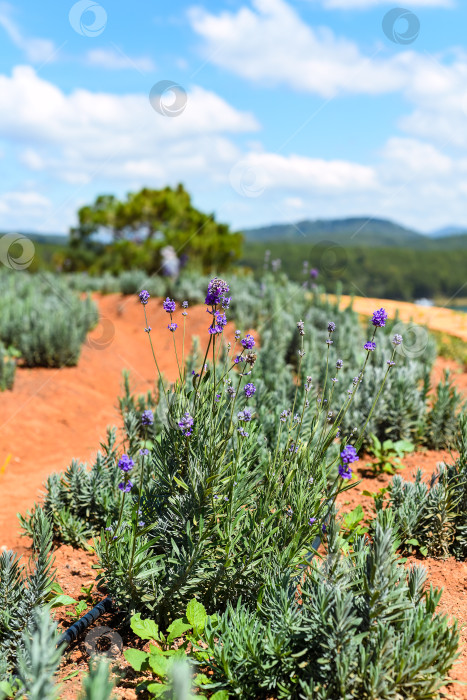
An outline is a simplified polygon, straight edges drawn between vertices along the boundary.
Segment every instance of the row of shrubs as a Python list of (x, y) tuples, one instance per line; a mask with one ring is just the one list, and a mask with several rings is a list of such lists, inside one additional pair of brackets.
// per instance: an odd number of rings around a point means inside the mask
[(0, 271), (0, 389), (8, 389), (12, 387), (14, 379), (16, 359), (21, 358), (22, 364), (28, 367), (59, 367), (75, 365), (79, 358), (82, 346), (89, 330), (98, 323), (98, 310), (94, 302), (88, 297), (83, 298), (71, 289), (66, 279), (49, 273), (31, 276), (15, 271)]
[[(432, 348), (409, 360), (399, 352), (398, 326), (388, 320), (384, 310), (376, 311), (368, 328), (362, 329), (355, 314), (316, 296), (311, 299), (284, 278), (265, 278), (262, 288), (245, 283), (237, 288), (215, 278), (204, 293), (207, 308), (206, 341), (202, 350), (196, 343), (186, 367), (179, 365), (179, 379), (171, 386), (159, 374), (156, 394), (133, 397), (127, 378), (120, 405), (124, 421), (124, 446), (118, 447), (112, 429), (91, 470), (75, 461), (65, 474), (49, 477), (44, 503), (21, 519), (26, 531), (34, 535), (46, 519), (56, 539), (83, 546), (91, 535), (101, 571), (99, 581), (131, 627), (142, 639), (156, 641), (149, 652), (129, 648), (124, 655), (137, 672), (146, 674), (143, 688), (152, 696), (183, 699), (171, 670), (189, 649), (173, 641), (190, 633), (193, 662), (198, 670), (194, 677), (201, 697), (302, 698), (436, 698), (457, 655), (458, 628), (437, 612), (440, 591), (426, 590), (423, 569), (406, 570), (396, 559), (397, 530), (388, 510), (376, 525), (373, 538), (342, 536), (333, 503), (339, 494), (351, 487), (352, 467), (369, 431), (392, 429), (393, 436), (416, 436), (425, 417), (427, 385), (423, 365), (433, 354)], [(229, 304), (246, 329), (258, 329), (262, 348), (257, 352), (256, 333), (238, 333), (229, 346), (222, 341)], [(387, 412), (402, 407), (403, 382), (415, 396), (404, 417), (394, 426), (388, 422)], [(164, 303), (171, 333), (183, 333), (171, 298)], [(149, 292), (141, 292), (142, 327), (150, 327)], [(10, 684), (16, 682), (18, 660), (12, 659), (5, 673)], [(325, 554), (318, 559), (317, 551), (323, 544)]]

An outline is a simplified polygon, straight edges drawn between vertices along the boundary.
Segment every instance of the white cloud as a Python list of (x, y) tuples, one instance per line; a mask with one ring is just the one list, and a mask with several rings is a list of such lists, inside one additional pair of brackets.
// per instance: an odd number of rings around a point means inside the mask
[(86, 61), (89, 65), (111, 70), (136, 69), (141, 72), (151, 72), (155, 70), (155, 65), (150, 57), (130, 57), (120, 50), (104, 49), (94, 49), (87, 52), (86, 57)]
[(32, 169), (47, 167), (58, 177), (67, 180), (82, 181), (85, 174), (89, 179), (96, 173), (109, 175), (113, 179), (122, 177), (125, 169), (131, 167), (133, 173), (147, 174), (149, 164), (153, 173), (168, 174), (185, 158), (202, 160), (206, 165), (234, 158), (237, 152), (226, 140), (225, 135), (259, 130), (259, 125), (251, 114), (236, 110), (216, 94), (197, 86), (187, 90), (187, 104), (184, 112), (176, 118), (164, 117), (153, 110), (146, 95), (117, 95), (77, 90), (67, 95), (51, 83), (39, 77), (31, 67), (21, 66), (14, 69), (11, 77), (0, 75), (0, 135), (23, 146), (22, 161)]
[(445, 65), (446, 57), (417, 53), (412, 47), (384, 57), (382, 45), (365, 55), (355, 42), (335, 35), (329, 28), (312, 26), (305, 23), (290, 5), (283, 0), (252, 0), (251, 7), (244, 6), (235, 12), (223, 12), (216, 15), (199, 8), (191, 9), (189, 16), (193, 29), (204, 39), (202, 51), (214, 63), (234, 73), (265, 87), (286, 86), (295, 90), (312, 93), (327, 98), (350, 94), (380, 95), (397, 91), (404, 93), (408, 100), (415, 102), (449, 92), (452, 99), (460, 90), (464, 95), (467, 70), (467, 59), (459, 52)]
[(34, 63), (38, 63), (51, 60), (56, 51), (54, 43), (48, 39), (25, 37), (20, 30), (17, 25), (11, 18), (11, 6), (6, 3), (0, 3), (0, 25), (5, 31), (15, 46), (24, 52), (28, 60)]
[(336, 36), (330, 29), (323, 27), (314, 28), (304, 23), (292, 7), (282, 0), (253, 0), (251, 8), (244, 6), (235, 13), (224, 12), (218, 15), (213, 15), (202, 9), (192, 9), (189, 14), (192, 27), (204, 40), (203, 52), (216, 64), (252, 81), (259, 82), (266, 86), (286, 85), (296, 90), (310, 92), (329, 98), (341, 94), (365, 94), (374, 95), (402, 89), (410, 82), (409, 74), (413, 67), (414, 52), (405, 51), (387, 59), (379, 58), (377, 49), (373, 55), (364, 56), (355, 42)]
[(439, 150), (431, 144), (413, 139), (397, 137), (392, 137), (387, 142), (382, 150), (382, 155), (385, 160), (385, 170), (390, 167), (396, 178), (401, 182), (415, 175), (419, 180), (436, 179), (452, 174), (456, 166), (452, 158)]
[(52, 206), (51, 201), (46, 197), (34, 191), (11, 191), (0, 194), (0, 214), (4, 216), (16, 215), (18, 210), (27, 211), (31, 220), (35, 220), (39, 216), (43, 216)]

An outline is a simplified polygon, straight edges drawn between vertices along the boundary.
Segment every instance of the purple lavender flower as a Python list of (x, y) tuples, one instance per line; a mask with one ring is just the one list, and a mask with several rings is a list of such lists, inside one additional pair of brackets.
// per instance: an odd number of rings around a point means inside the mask
[(350, 467), (346, 465), (339, 465), (338, 470), (339, 476), (343, 479), (351, 479), (352, 477), (352, 471)]
[(139, 527), (144, 527), (145, 523), (144, 521), (139, 521), (138, 524)]
[(327, 343), (330, 347), (331, 344), (333, 344), (333, 340), (329, 339), (326, 339), (326, 345)]
[(310, 517), (308, 523), (311, 527), (316, 521), (316, 518), (314, 517)]
[(187, 411), (178, 423), (178, 425), (181, 430), (183, 435), (186, 437), (190, 436), (192, 433), (194, 421), (189, 412)]
[(314, 268), (313, 267), (310, 271), (310, 275), (312, 279), (316, 279), (318, 277), (319, 273), (318, 269)]
[(207, 293), (205, 300), (205, 304), (209, 306), (215, 306), (222, 303), (225, 294), (229, 292), (230, 289), (227, 283), (223, 280), (219, 278), (213, 278), (209, 283)]
[(343, 464), (347, 465), (360, 460), (354, 446), (350, 445), (346, 445), (346, 446), (342, 451), (340, 456), (342, 460)]
[(280, 421), (284, 423), (285, 422), (286, 422), (290, 414), (290, 411), (288, 410), (283, 410), (280, 415)]
[(133, 466), (134, 466), (134, 462), (127, 454), (123, 454), (118, 463), (118, 466), (120, 470), (126, 473), (132, 470)]
[(280, 268), (282, 263), (281, 259), (276, 259), (271, 261), (271, 268), (273, 272), (275, 272), (279, 271)]
[(300, 336), (305, 336), (304, 323), (301, 319), (298, 323), (297, 321), (297, 328), (299, 332)]
[(252, 410), (248, 408), (246, 408), (239, 412), (238, 412), (237, 416), (238, 420), (248, 422), (250, 422), (252, 418)]
[(145, 410), (142, 414), (141, 418), (141, 422), (143, 426), (147, 426), (152, 425), (154, 421), (154, 417), (152, 411), (148, 410)]
[(247, 383), (244, 387), (244, 391), (246, 398), (250, 398), (252, 396), (256, 393), (256, 388), (254, 384), (252, 383)]
[(369, 352), (374, 351), (376, 348), (376, 343), (372, 341), (370, 341), (364, 344), (364, 349), (368, 351)]
[(229, 309), (231, 300), (232, 297), (223, 297), (221, 301), (222, 308), (225, 310)]
[(234, 334), (235, 340), (237, 341), (239, 340), (241, 335), (241, 331), (240, 330), (236, 330)]
[(322, 530), (322, 533), (326, 533), (327, 529), (325, 524), (323, 523), (321, 530)]
[(149, 325), (148, 327), (144, 329), (146, 331), (144, 332), (150, 333), (152, 329)]
[(336, 362), (336, 365), (335, 365), (338, 370), (342, 369), (343, 365), (344, 364), (342, 359), (338, 359)]
[(255, 345), (255, 341), (252, 335), (251, 334), (247, 334), (244, 339), (242, 339), (241, 343), (244, 348), (247, 349), (252, 349)]
[(174, 312), (176, 308), (176, 304), (174, 300), (171, 300), (168, 296), (164, 302), (163, 301), (163, 306), (164, 310), (168, 313), (172, 313)]
[(234, 397), (236, 394), (236, 392), (233, 386), (229, 385), (228, 385), (226, 390), (228, 394), (232, 397)]
[(123, 492), (127, 493), (130, 492), (133, 486), (133, 483), (129, 480), (126, 482), (122, 482), (118, 484), (118, 488)]
[(243, 437), (248, 437), (249, 435), (249, 433), (242, 428), (238, 428), (238, 433)]
[(372, 324), (376, 327), (383, 327), (386, 325), (386, 321), (388, 317), (388, 315), (384, 308), (379, 308), (381, 309), (377, 310), (373, 313), (372, 320)]
[(184, 309), (188, 308), (188, 301), (183, 301), (182, 304), (182, 308)]
[(179, 326), (175, 323), (170, 323), (168, 326), (169, 331), (174, 332), (178, 327)]
[(401, 345), (403, 340), (403, 339), (402, 335), (398, 334), (395, 334), (392, 340), (392, 344), (395, 346)]
[(387, 364), (389, 367), (390, 368), (394, 366), (395, 366), (396, 363), (394, 361), (390, 360), (389, 361), (388, 359)]
[(330, 333), (334, 332), (336, 328), (336, 324), (332, 321), (328, 323), (327, 329), (329, 333)]
[(330, 380), (334, 383), (337, 383), (338, 381), (338, 379), (337, 378), (333, 378)]
[(145, 456), (149, 455), (149, 450), (146, 448), (142, 448), (144, 449), (140, 449), (139, 453), (141, 456)]
[(241, 363), (245, 361), (245, 358), (241, 355), (237, 355), (234, 360), (235, 365), (236, 364)]
[(143, 305), (145, 305), (147, 304), (150, 297), (150, 295), (148, 291), (146, 290), (142, 290), (138, 295), (140, 300)]
[(215, 402), (219, 402), (220, 398), (221, 398), (221, 394), (219, 393), (218, 392), (215, 396)]
[(225, 313), (216, 312), (214, 315), (213, 323), (208, 330), (209, 334), (214, 335), (222, 333), (225, 325), (226, 325), (227, 321)]

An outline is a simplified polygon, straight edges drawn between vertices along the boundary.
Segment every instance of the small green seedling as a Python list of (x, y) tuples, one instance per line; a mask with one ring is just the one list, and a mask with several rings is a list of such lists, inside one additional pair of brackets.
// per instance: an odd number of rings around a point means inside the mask
[[(215, 621), (216, 616), (208, 616), (203, 605), (194, 598), (188, 603), (185, 617), (174, 620), (169, 626), (165, 636), (159, 629), (158, 625), (150, 619), (141, 619), (141, 613), (134, 614), (131, 619), (130, 624), (133, 631), (140, 639), (150, 641), (149, 652), (131, 648), (124, 651), (124, 657), (136, 672), (152, 671), (159, 682), (142, 682), (137, 687), (137, 691), (144, 690), (159, 698), (171, 689), (168, 681), (172, 667), (178, 662), (185, 660), (187, 647), (190, 642), (196, 658), (201, 658), (205, 652), (198, 648), (198, 642), (202, 637), (207, 620)], [(209, 678), (203, 674), (195, 674), (193, 684), (200, 689), (208, 688), (210, 684)], [(228, 695), (223, 691), (210, 696), (216, 700), (227, 700)], [(202, 698), (205, 696), (197, 694), (194, 698)]]
[(344, 516), (341, 526), (345, 540), (350, 543), (353, 543), (356, 537), (368, 533), (368, 528), (364, 525), (365, 515), (362, 506), (359, 505)]
[(394, 474), (396, 470), (402, 468), (400, 459), (409, 453), (414, 452), (415, 446), (407, 440), (399, 440), (395, 442), (389, 439), (382, 442), (378, 439), (376, 435), (371, 434), (372, 443), (369, 449), (369, 453), (375, 457), (376, 461), (371, 463), (367, 463), (367, 466), (371, 466), (374, 474), (385, 473)]

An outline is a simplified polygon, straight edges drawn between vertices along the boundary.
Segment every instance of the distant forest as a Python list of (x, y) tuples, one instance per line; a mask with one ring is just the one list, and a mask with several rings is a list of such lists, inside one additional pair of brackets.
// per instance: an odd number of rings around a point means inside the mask
[[(242, 258), (239, 263), (259, 272), (263, 269), (266, 250), (270, 260), (281, 260), (281, 269), (296, 281), (310, 280), (309, 268), (318, 270), (317, 282), (331, 292), (335, 290), (337, 280), (342, 282), (344, 293), (389, 298), (408, 301), (422, 298), (439, 299), (463, 298), (467, 297), (467, 250), (422, 250), (394, 247), (344, 247), (335, 243), (314, 244), (282, 242), (258, 243), (246, 241), (244, 245)], [(304, 262), (308, 265), (304, 274)]]

